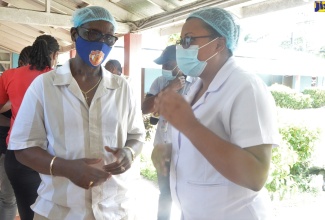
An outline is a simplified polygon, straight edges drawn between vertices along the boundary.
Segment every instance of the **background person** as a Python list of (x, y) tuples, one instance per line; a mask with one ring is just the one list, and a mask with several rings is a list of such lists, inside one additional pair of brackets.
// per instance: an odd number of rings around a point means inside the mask
[[(5, 71), (0, 78), (0, 108), (8, 101), (10, 101), (12, 114), (11, 121), (11, 126), (7, 138), (7, 143), (8, 143), (12, 128), (25, 93), (32, 81), (39, 75), (51, 70), (51, 67), (55, 65), (57, 58), (59, 49), (59, 45), (56, 39), (49, 35), (42, 35), (37, 37), (33, 44), (29, 55), (30, 59), (30, 65)], [(10, 150), (7, 150), (5, 160), (5, 169), (11, 184), (14, 190), (19, 213), (21, 220), (28, 220), (33, 219), (34, 214), (30, 207), (35, 202), (37, 195), (37, 189), (40, 183), (40, 179), (39, 174), (35, 171), (17, 161), (14, 152)], [(27, 113), (32, 115), (33, 111), (31, 110)], [(19, 124), (20, 120), (16, 123)]]
[[(275, 105), (273, 98), (267, 87), (258, 76), (248, 73), (239, 66), (232, 55), (238, 41), (239, 28), (234, 19), (227, 11), (219, 8), (205, 8), (190, 14), (182, 28), (180, 45), (177, 45), (176, 56), (178, 67), (188, 76), (198, 77), (185, 98), (170, 89), (163, 90), (155, 99), (155, 109), (173, 125), (173, 141), (161, 160), (155, 163), (156, 168), (166, 172), (165, 161), (171, 160), (170, 172), (172, 197), (174, 202), (180, 206), (183, 220), (196, 219), (212, 220), (216, 219), (229, 220), (239, 219), (243, 220), (260, 219), (267, 219), (270, 200), (265, 189), (261, 191), (267, 178), (271, 159), (271, 148), (278, 143), (278, 129), (276, 124)], [(160, 148), (166, 150), (166, 146), (155, 146), (154, 151)]]
[(122, 68), (120, 62), (117, 60), (111, 59), (105, 64), (105, 68), (112, 73), (120, 76), (122, 75)]
[[(154, 60), (155, 64), (162, 65), (162, 76), (160, 76), (154, 80), (148, 93), (142, 105), (142, 110), (143, 114), (153, 113), (154, 108), (153, 107), (155, 97), (164, 89), (169, 88), (181, 94), (186, 94), (192, 82), (194, 82), (193, 78), (190, 77), (185, 79), (185, 77), (182, 73), (177, 66), (176, 59), (176, 45), (172, 45), (165, 48), (160, 57)], [(158, 176), (158, 183), (160, 192), (158, 204), (158, 212), (157, 219), (161, 220), (165, 220), (170, 219), (170, 215), (172, 202), (170, 191), (169, 179), (169, 175), (163, 175), (159, 172), (157, 172)], [(155, 146), (158, 144), (171, 143), (171, 127), (165, 118), (161, 116), (159, 119), (157, 127), (154, 141), (153, 145)], [(155, 161), (156, 155), (152, 155), (152, 159)]]
[[(17, 210), (17, 205), (16, 200), (13, 189), (4, 168), (5, 154), (7, 150), (7, 145), (6, 140), (8, 133), (10, 125), (10, 119), (12, 115), (10, 110), (11, 106), (10, 102), (7, 102), (5, 106), (2, 107), (0, 117), (0, 220), (14, 220), (16, 216)], [(18, 59), (18, 67), (25, 66), (29, 64), (29, 54), (32, 48), (31, 46), (26, 46), (21, 52)]]
[[(32, 208), (35, 213), (35, 219), (58, 219), (62, 220), (93, 219), (131, 219), (132, 195), (129, 189), (139, 172), (134, 167), (132, 162), (141, 151), (145, 132), (140, 107), (136, 105), (132, 92), (125, 79), (109, 73), (101, 64), (110, 52), (117, 39), (114, 35), (116, 28), (116, 23), (112, 15), (105, 8), (94, 6), (77, 9), (73, 15), (73, 26), (70, 31), (72, 40), (76, 43), (76, 57), (67, 61), (63, 66), (40, 76), (35, 79), (26, 93), (16, 119), (19, 123), (14, 124), (10, 138), (9, 149), (14, 150), (16, 156), (19, 161), (40, 173), (42, 183), (38, 190), (38, 197)], [(35, 110), (30, 115), (30, 109)]]

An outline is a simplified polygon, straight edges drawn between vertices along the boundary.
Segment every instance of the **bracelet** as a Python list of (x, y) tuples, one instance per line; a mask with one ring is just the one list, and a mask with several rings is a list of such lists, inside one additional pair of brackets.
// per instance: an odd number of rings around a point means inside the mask
[(132, 162), (133, 162), (136, 156), (135, 151), (130, 147), (128, 146), (123, 147), (129, 150), (130, 150), (132, 157)]
[(50, 164), (50, 175), (52, 175), (53, 177), (52, 169), (54, 161), (54, 160), (58, 157), (54, 156), (51, 161)]

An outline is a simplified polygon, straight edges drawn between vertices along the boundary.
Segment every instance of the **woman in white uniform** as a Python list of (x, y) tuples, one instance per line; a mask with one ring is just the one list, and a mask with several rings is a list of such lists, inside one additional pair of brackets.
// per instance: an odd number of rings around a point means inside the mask
[(231, 14), (221, 8), (207, 8), (195, 12), (189, 15), (182, 29), (180, 42), (176, 50), (176, 57), (179, 68), (188, 76), (198, 77), (185, 98), (171, 90), (167, 89), (161, 92), (155, 100), (155, 110), (165, 117), (174, 127), (172, 144), (166, 153), (166, 147), (158, 147), (154, 149), (156, 155), (161, 155), (152, 159), (156, 168), (166, 173), (165, 160), (171, 160), (170, 176), (172, 197), (175, 203), (179, 205), (184, 220), (213, 220), (217, 219), (236, 220), (268, 219), (269, 199), (266, 193), (262, 190), (267, 178), (270, 164), (272, 147), (278, 144), (278, 129), (276, 124), (275, 103), (267, 87), (258, 76), (249, 73), (240, 67), (233, 56), (233, 52), (237, 45), (239, 33), (239, 28)]

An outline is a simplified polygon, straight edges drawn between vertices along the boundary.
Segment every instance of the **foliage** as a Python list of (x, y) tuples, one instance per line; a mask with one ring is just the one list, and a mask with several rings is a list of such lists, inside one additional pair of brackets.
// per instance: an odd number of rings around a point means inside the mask
[(142, 154), (141, 155), (141, 159), (140, 157), (141, 165), (140, 170), (140, 174), (145, 178), (152, 181), (157, 182), (157, 173), (155, 167), (154, 167), (152, 162), (148, 155)]
[(322, 46), (316, 54), (317, 55), (320, 57), (325, 58), (325, 46)]
[(296, 51), (305, 51), (306, 46), (306, 42), (305, 42), (303, 37), (300, 37), (292, 39), (288, 40), (283, 40), (285, 41), (281, 42), (280, 47), (282, 47), (284, 49), (292, 49)]
[(273, 84), (270, 88), (270, 90), (275, 100), (276, 105), (282, 108), (297, 109), (302, 109), (311, 108), (312, 106), (312, 100), (309, 94), (303, 94), (292, 89), (286, 86), (278, 84)]
[(177, 34), (173, 34), (169, 35), (168, 41), (168, 45), (175, 45), (176, 43), (180, 38), (180, 33), (175, 33)]
[(272, 153), (272, 162), (270, 166), (269, 176), (267, 182), (265, 186), (272, 198), (277, 197), (281, 200), (285, 197), (285, 195), (293, 191), (297, 191), (297, 187), (291, 177), (290, 173), (290, 169), (298, 158), (297, 154), (287, 142), (283, 141), (279, 147), (273, 148)]
[(325, 105), (325, 91), (324, 89), (316, 88), (308, 88), (310, 89), (305, 89), (303, 92), (303, 94), (309, 94), (312, 99), (312, 106), (313, 108), (317, 108), (324, 107)]
[(282, 141), (281, 146), (273, 149), (272, 162), (270, 169), (270, 174), (266, 186), (272, 198), (277, 197), (282, 200), (288, 193), (301, 192), (311, 192), (315, 190), (309, 185), (311, 177), (309, 174), (309, 168), (311, 167), (312, 155), (316, 141), (320, 138), (320, 131), (317, 129), (311, 129), (303, 126), (289, 125), (279, 130), (282, 137)]
[(145, 139), (146, 141), (150, 141), (151, 140), (151, 136), (155, 128), (151, 123), (150, 125), (150, 114), (143, 114), (143, 119), (146, 132), (146, 136)]
[[(150, 154), (147, 153), (147, 155), (143, 150), (141, 156), (140, 174), (145, 178), (149, 180), (156, 181), (157, 181), (157, 175), (155, 167), (154, 167), (150, 157)], [(150, 114), (143, 114), (143, 119), (146, 131), (146, 139), (145, 137), (146, 142), (150, 142), (151, 140), (152, 134), (153, 134), (155, 130), (155, 125), (154, 127), (151, 123), (150, 125)]]

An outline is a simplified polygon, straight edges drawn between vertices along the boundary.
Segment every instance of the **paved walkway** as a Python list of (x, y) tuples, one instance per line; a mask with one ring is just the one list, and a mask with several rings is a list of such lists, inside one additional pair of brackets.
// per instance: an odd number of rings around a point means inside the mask
[[(159, 192), (158, 186), (156, 185), (152, 182), (145, 179), (141, 177), (138, 182), (138, 184), (137, 188), (139, 189), (138, 194), (139, 201), (137, 203), (138, 207), (137, 208), (138, 211), (136, 220), (153, 220), (157, 219), (157, 211)], [(178, 209), (173, 205), (172, 209), (171, 218), (170, 220), (179, 220), (180, 218), (180, 213)]]

